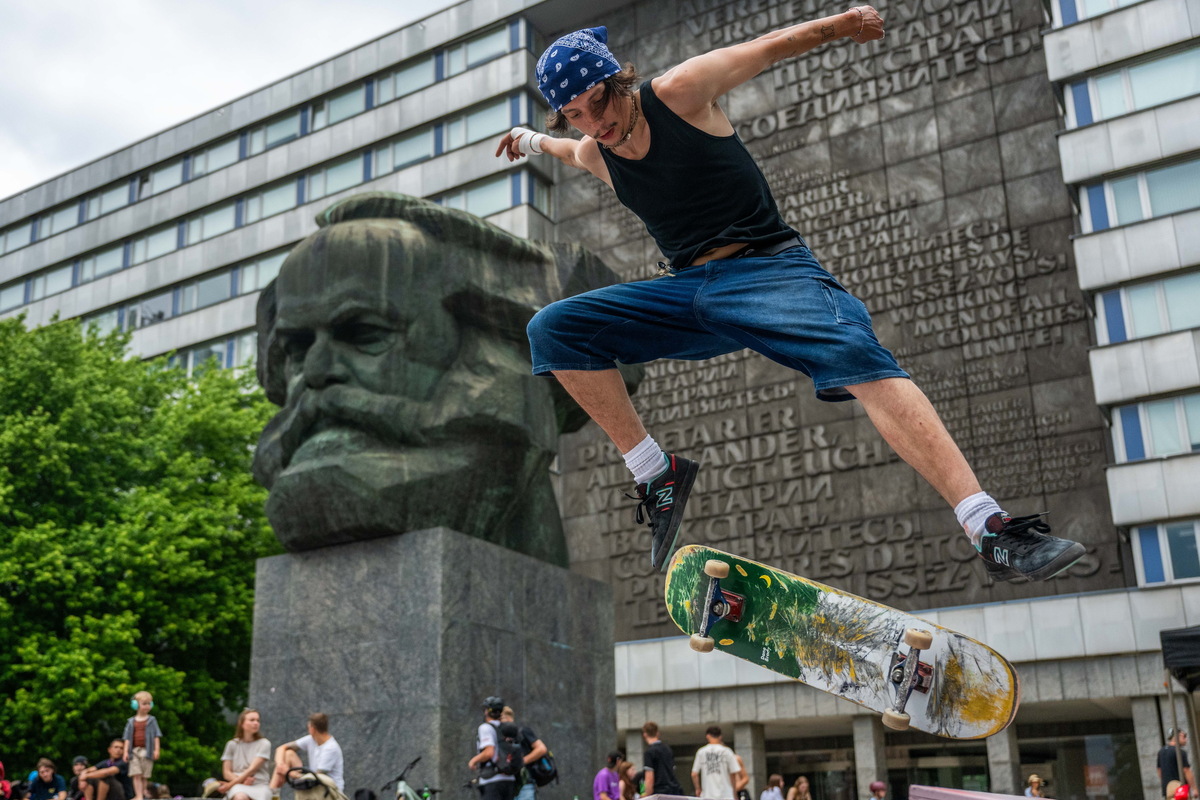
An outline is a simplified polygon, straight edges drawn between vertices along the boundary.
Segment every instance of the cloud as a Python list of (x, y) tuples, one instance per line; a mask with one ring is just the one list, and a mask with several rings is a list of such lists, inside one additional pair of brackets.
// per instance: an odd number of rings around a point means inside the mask
[(63, 0), (5, 0), (0, 33), (0, 183), (0, 198), (7, 197), (386, 33), (450, 4), (450, 0), (341, 0), (336, 4), (321, 0), (108, 0), (101, 2)]

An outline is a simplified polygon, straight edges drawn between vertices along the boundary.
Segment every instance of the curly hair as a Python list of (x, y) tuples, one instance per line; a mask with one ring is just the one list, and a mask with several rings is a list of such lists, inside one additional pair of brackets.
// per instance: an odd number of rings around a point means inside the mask
[[(632, 96), (636, 87), (641, 81), (641, 77), (632, 62), (626, 62), (621, 71), (605, 79), (600, 83), (605, 88), (591, 100), (591, 109), (596, 115), (604, 112), (618, 96)], [(546, 129), (554, 134), (565, 135), (570, 131), (571, 126), (565, 115), (560, 111), (551, 110), (546, 114), (545, 121)]]

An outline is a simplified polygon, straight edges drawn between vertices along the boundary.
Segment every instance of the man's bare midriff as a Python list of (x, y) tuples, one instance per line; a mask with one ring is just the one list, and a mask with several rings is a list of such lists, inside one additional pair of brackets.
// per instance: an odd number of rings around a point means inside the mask
[(748, 243), (742, 242), (740, 243), (734, 243), (711, 249), (700, 255), (691, 262), (690, 266), (694, 266), (703, 264), (709, 261), (728, 257), (742, 250), (748, 246)]

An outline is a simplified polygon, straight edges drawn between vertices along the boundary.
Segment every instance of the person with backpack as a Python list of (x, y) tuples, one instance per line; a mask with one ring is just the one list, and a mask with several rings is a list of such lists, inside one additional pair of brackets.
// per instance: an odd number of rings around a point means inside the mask
[[(518, 740), (524, 753), (519, 789), (516, 795), (516, 800), (536, 800), (536, 789), (557, 779), (557, 769), (553, 754), (532, 729), (526, 726), (518, 726)], [(501, 724), (515, 724), (515, 714), (511, 707), (505, 706), (501, 715)]]
[(524, 755), (515, 739), (520, 734), (511, 726), (511, 739), (500, 735), (501, 715), (505, 707), (504, 700), (495, 696), (489, 696), (484, 703), (484, 722), (478, 726), (476, 734), (476, 754), (468, 761), (468, 768), (479, 773), (479, 777), (474, 781), (480, 793), (481, 800), (514, 800), (517, 776)]

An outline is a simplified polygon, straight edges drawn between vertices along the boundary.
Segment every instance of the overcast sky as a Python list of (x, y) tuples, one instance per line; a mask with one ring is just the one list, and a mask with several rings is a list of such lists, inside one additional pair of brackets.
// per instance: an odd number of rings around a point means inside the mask
[(457, 2), (453, 0), (0, 0), (0, 198), (5, 198), (115, 150)]

